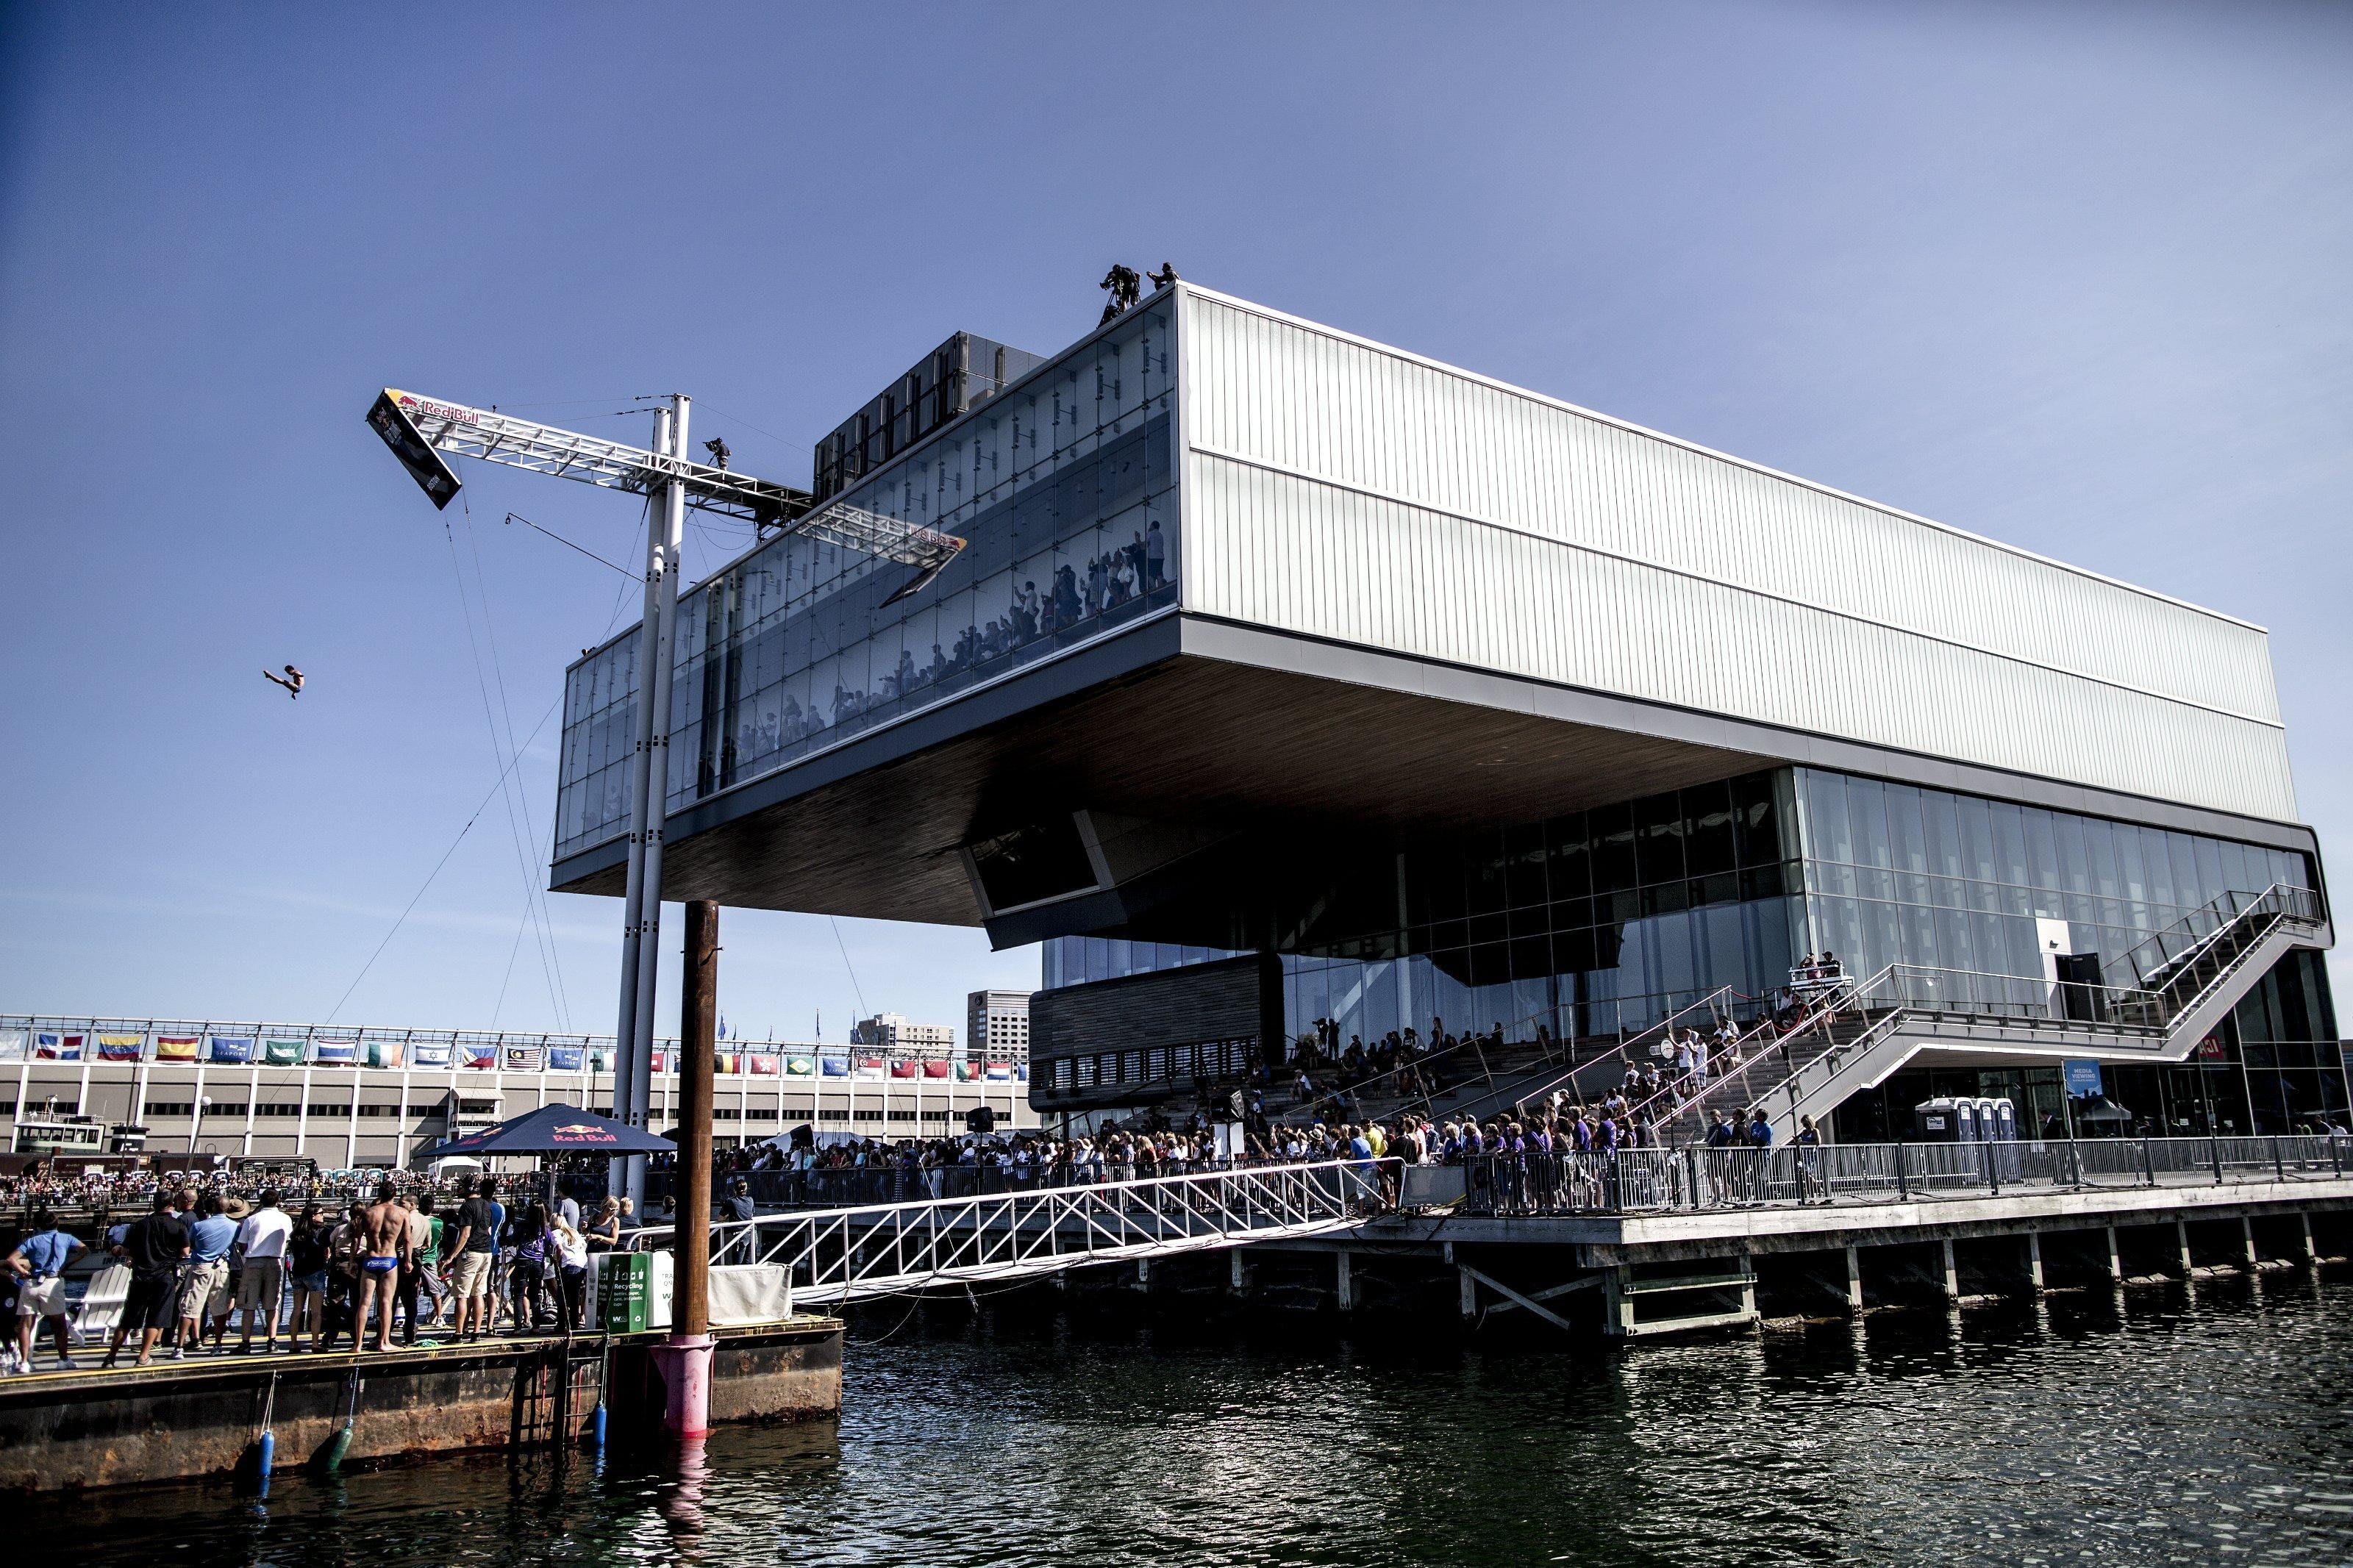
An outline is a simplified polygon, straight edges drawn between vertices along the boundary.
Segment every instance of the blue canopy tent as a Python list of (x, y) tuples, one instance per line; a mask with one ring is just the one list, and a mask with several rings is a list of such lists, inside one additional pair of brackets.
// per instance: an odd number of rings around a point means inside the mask
[(423, 1164), (454, 1157), (482, 1158), (491, 1156), (575, 1152), (615, 1155), (676, 1152), (673, 1141), (567, 1104), (552, 1104), (481, 1131), (459, 1136), (417, 1152), (409, 1163)]

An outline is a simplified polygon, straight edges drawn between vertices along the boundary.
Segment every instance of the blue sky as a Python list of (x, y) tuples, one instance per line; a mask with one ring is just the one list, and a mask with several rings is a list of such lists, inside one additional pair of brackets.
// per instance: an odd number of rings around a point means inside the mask
[[(613, 624), (620, 578), (500, 519), (511, 507), (617, 558), (630, 552), (636, 507), (585, 488), (470, 469), (471, 512), (436, 517), (361, 423), (375, 389), (391, 384), (643, 440), (644, 420), (607, 417), (636, 395), (684, 390), (748, 471), (805, 483), (813, 439), (954, 329), (1051, 352), (1092, 324), (1107, 264), (1174, 262), (1189, 278), (2236, 614), (2271, 627), (2303, 812), (2334, 858), (2353, 823), (2353, 750), (2344, 698), (2353, 430), (2353, 9), (2323, 5), (998, 6), (351, 8), (10, 5), (0, 37), (0, 406), (16, 458), (0, 510), (15, 588), (0, 635), (0, 761), (15, 828), (0, 856), (0, 1008), (609, 1030), (619, 918), (615, 901), (553, 896), (526, 921), (550, 830), (554, 727), (525, 750), (520, 817), (494, 802), (459, 839), (501, 766), (485, 707), (523, 734), (558, 695), (563, 665)], [(1036, 982), (1035, 950), (990, 954), (977, 931), (852, 921), (800, 917), (730, 912), (723, 988), (738, 1032), (839, 1038), (860, 1004), (959, 1024), (967, 989)], [(311, 686), (289, 703), (258, 672), (292, 660)], [(722, 559), (723, 540), (695, 537), (691, 570)]]

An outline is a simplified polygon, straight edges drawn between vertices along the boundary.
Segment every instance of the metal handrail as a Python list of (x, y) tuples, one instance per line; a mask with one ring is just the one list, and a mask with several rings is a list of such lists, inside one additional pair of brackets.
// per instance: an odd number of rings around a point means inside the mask
[[(831, 1303), (954, 1284), (1036, 1277), (1077, 1266), (1315, 1235), (1350, 1227), (1394, 1206), (1401, 1162), (1385, 1159), (1303, 1163), (1207, 1173), (791, 1213), (711, 1226), (712, 1258), (785, 1268), (798, 1303)], [(675, 1237), (674, 1225), (626, 1231), (621, 1245), (633, 1251)]]
[[(2199, 979), (2199, 966), (2193, 965), (2160, 991), (2103, 987), (2108, 1011), (2137, 1010), (2141, 1016), (2130, 1022), (2052, 1017), (2046, 1005), (2040, 1015), (2026, 1010), (1997, 1016), (2010, 1017), (2042, 1016), (2072, 1029), (2169, 1038), (2179, 1020), (2198, 1010), (2213, 992), (2243, 966), (2246, 957), (2278, 923), (2317, 922), (2317, 906), (2308, 890), (2275, 883), (2253, 900), (2204, 945), (2209, 952), (2233, 929), (2253, 929), (2246, 923), (2262, 915), (2274, 917), (2213, 968), (2189, 995), (2176, 1002), (2171, 994), (2179, 979)], [(1832, 1065), (1831, 1079), (1846, 1059), (1858, 1059), (1872, 1047), (1915, 1018), (1989, 1016), (1924, 1005), (1907, 997), (1894, 1003), (1859, 1037), (1794, 1066), (1785, 1082), (1790, 1115), (1822, 1085), (1803, 1088), (1803, 1079), (1834, 1053), (1843, 1059)], [(1920, 970), (1919, 966), (1892, 964), (1865, 985), (1873, 986), (1904, 972), (1969, 973)], [(2049, 992), (2063, 983), (1999, 977)]]
[(2353, 1136), (2276, 1135), (1862, 1144), (1801, 1144), (1478, 1155), (1464, 1163), (1463, 1215), (1630, 1213), (1752, 1207), (1781, 1203), (1852, 1204), (1970, 1199), (2106, 1186), (2228, 1185), (2344, 1180), (2353, 1170)]
[[(1621, 1040), (1618, 1046), (1580, 1062), (1575, 1062), (1564, 1072), (1515, 1097), (1523, 1100), (1542, 1099), (1567, 1084), (1572, 1086), (1577, 1076), (1617, 1057), (1631, 1064), (1635, 1058), (1630, 1054), (1639, 1046), (1647, 1051), (1649, 1042), (1662, 1032), (1679, 1026), (1685, 1015), (1706, 1006), (1712, 1017), (1728, 1015), (1730, 1007), (1718, 1008), (1716, 1005), (1731, 998), (1746, 999), (1746, 994), (1726, 984), (1670, 1012), (1658, 1022)], [(1480, 1106), (1462, 1107), (1465, 1112), (1475, 1116)]]

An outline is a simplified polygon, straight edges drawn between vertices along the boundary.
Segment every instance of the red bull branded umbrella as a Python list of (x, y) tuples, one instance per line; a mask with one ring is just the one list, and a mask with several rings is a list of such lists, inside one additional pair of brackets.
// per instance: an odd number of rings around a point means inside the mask
[(575, 1152), (613, 1154), (673, 1152), (678, 1145), (667, 1139), (572, 1106), (554, 1103), (480, 1131), (455, 1138), (419, 1152), (409, 1162), (416, 1165), (457, 1156), (475, 1157)]

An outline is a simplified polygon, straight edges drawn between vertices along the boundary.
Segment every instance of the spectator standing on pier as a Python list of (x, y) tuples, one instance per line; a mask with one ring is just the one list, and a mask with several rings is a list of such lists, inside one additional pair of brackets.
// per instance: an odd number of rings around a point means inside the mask
[(502, 1249), (509, 1257), (508, 1287), (512, 1299), (512, 1315), (516, 1331), (537, 1331), (543, 1326), (550, 1235), (546, 1205), (535, 1200), (520, 1210), (508, 1226)]
[(584, 1234), (589, 1252), (610, 1252), (617, 1246), (621, 1226), (620, 1215), (622, 1199), (609, 1194), (604, 1200), (597, 1215), (586, 1228)]
[(241, 1324), (240, 1353), (250, 1353), (257, 1316), (266, 1324), (264, 1353), (274, 1353), (284, 1288), (287, 1249), (293, 1224), (280, 1206), (276, 1190), (264, 1190), (258, 1206), (238, 1224), (232, 1255), (242, 1263), (236, 1296)]
[(560, 1214), (550, 1216), (556, 1262), (556, 1302), (564, 1331), (568, 1334), (581, 1328), (585, 1313), (586, 1279), (588, 1256), (587, 1238), (575, 1224), (569, 1223)]
[(389, 1352), (400, 1271), (407, 1248), (407, 1212), (393, 1182), (386, 1178), (378, 1184), (376, 1202), (363, 1212), (364, 1245), (354, 1334), (354, 1348), (364, 1348), (372, 1316), (377, 1330), (376, 1350)]
[(322, 1216), (319, 1203), (308, 1202), (290, 1228), (285, 1245), (292, 1283), (292, 1303), (289, 1328), (290, 1344), (299, 1350), (307, 1331), (311, 1352), (322, 1349), (329, 1286), (330, 1245), (333, 1226)]
[(461, 1205), (454, 1223), (458, 1231), (450, 1245), (450, 1282), (456, 1300), (452, 1329), (460, 1339), (477, 1338), (490, 1327), (488, 1290), (493, 1243), (498, 1225), (492, 1177), (482, 1176), (476, 1194)]
[(76, 1366), (70, 1356), (62, 1273), (73, 1258), (87, 1249), (81, 1240), (58, 1228), (53, 1213), (44, 1208), (34, 1215), (33, 1232), (23, 1238), (5, 1259), (5, 1268), (16, 1279), (17, 1288), (16, 1341), (21, 1371), (30, 1371), (37, 1322), (46, 1320), (53, 1330), (61, 1368), (71, 1370)]
[(420, 1315), (420, 1294), (424, 1310), (422, 1316), (427, 1327), (436, 1326), (440, 1321), (443, 1295), (438, 1272), (445, 1222), (434, 1213), (435, 1198), (429, 1191), (421, 1194), (407, 1215), (407, 1260), (401, 1272), (398, 1295), (406, 1318), (405, 1344), (414, 1345)]
[(227, 1217), (220, 1194), (210, 1191), (199, 1202), (195, 1221), (188, 1226), (189, 1258), (181, 1278), (178, 1313), (172, 1360), (183, 1360), (191, 1348), (200, 1349), (205, 1328), (218, 1301), (224, 1312), (228, 1276), (228, 1254), (237, 1236), (237, 1223)]
[(156, 1340), (174, 1324), (180, 1268), (189, 1251), (189, 1227), (177, 1210), (178, 1194), (159, 1190), (153, 1196), (152, 1213), (127, 1226), (119, 1251), (132, 1268), (132, 1278), (121, 1315), (100, 1366), (114, 1366), (126, 1336), (135, 1330), (141, 1337), (135, 1365), (150, 1365)]

